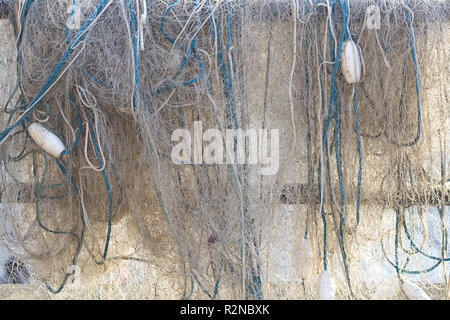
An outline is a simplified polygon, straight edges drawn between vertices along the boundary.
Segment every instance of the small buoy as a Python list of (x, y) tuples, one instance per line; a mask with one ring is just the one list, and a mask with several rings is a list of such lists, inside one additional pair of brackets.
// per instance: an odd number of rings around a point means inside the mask
[(296, 264), (297, 268), (297, 276), (302, 279), (310, 278), (313, 272), (312, 253), (312, 249), (311, 240), (303, 238), (298, 249), (297, 262)]
[(61, 140), (54, 134), (38, 123), (33, 123), (28, 127), (28, 131), (31, 137), (35, 142), (38, 145), (48, 153), (58, 158), (65, 149), (65, 147)]
[(336, 286), (335, 280), (333, 276), (330, 272), (326, 271), (323, 271), (320, 276), (319, 280), (318, 289), (319, 293), (318, 291), (319, 300), (335, 300), (335, 296)]
[(354, 83), (358, 83), (361, 79), (361, 62), (358, 48), (352, 40), (348, 40), (343, 43), (341, 55), (342, 57), (342, 62), (341, 64), (342, 72), (347, 83), (351, 84)]
[(404, 281), (402, 285), (402, 287), (403, 291), (409, 300), (431, 300), (431, 299), (420, 287), (413, 283), (409, 281)]

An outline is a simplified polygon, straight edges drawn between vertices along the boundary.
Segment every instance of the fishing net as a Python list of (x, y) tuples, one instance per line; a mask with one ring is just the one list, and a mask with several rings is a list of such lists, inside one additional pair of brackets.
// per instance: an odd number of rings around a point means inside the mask
[[(1, 128), (1, 240), (9, 250), (32, 266), (34, 277), (45, 282), (52, 293), (61, 293), (74, 271), (67, 266), (82, 265), (82, 274), (103, 274), (122, 261), (159, 266), (170, 284), (165, 289), (175, 298), (315, 299), (324, 297), (318, 290), (320, 276), (326, 270), (336, 281), (336, 299), (405, 298), (400, 289), (403, 282), (413, 281), (434, 298), (448, 297), (448, 217), (445, 210), (448, 203), (448, 47), (450, 7), (448, 1), (337, 1), (163, 0), (156, 1), (116, 0), (14, 0), (10, 14), (15, 38), (17, 75), (8, 75)], [(352, 42), (361, 65), (361, 77), (349, 84), (343, 76), (343, 51)], [(45, 128), (46, 136), (61, 141), (65, 150), (55, 155), (30, 136), (32, 124)]]

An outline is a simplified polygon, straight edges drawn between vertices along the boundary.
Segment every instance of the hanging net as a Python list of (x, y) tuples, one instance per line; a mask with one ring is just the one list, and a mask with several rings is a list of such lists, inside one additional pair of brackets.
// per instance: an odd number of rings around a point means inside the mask
[(13, 29), (12, 49), (3, 55), (14, 57), (0, 99), (3, 109), (0, 125), (1, 204), (0, 235), (4, 247), (29, 265), (34, 278), (43, 282), (52, 293), (64, 292), (65, 285), (73, 280), (74, 266), (81, 266), (81, 275), (102, 275), (120, 262), (159, 267), (169, 285), (165, 288), (173, 298), (250, 299), (380, 299), (424, 297), (448, 298), (448, 207), (449, 201), (448, 163), (449, 27), (450, 7), (448, 1), (232, 0), (18, 0), (11, 4), (8, 26)]

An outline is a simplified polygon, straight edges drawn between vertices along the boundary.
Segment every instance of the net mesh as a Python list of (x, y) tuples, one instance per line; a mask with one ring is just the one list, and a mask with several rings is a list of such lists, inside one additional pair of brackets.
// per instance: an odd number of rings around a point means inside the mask
[[(29, 0), (15, 2), (12, 15), (17, 58), (17, 82), (10, 74), (1, 133), (1, 240), (7, 248), (32, 266), (34, 277), (45, 282), (52, 293), (60, 293), (73, 272), (66, 267), (83, 264), (82, 275), (110, 274), (124, 258), (128, 264), (158, 265), (158, 274), (171, 298), (318, 299), (319, 276), (326, 270), (336, 279), (336, 297), (342, 299), (402, 298), (401, 283), (407, 280), (419, 284), (432, 298), (447, 298), (448, 206), (448, 66), (449, 6), (447, 1), (378, 1), (374, 10), (373, 1), (285, 1), (215, 0), (134, 1)], [(63, 154), (56, 158), (34, 142), (27, 128), (37, 122), (57, 136), (66, 145)], [(349, 85), (343, 77), (343, 47), (352, 40), (361, 59), (362, 76), (359, 82)], [(181, 141), (173, 132), (189, 132), (190, 163), (174, 163), (174, 146)], [(213, 139), (205, 135), (208, 128), (218, 129), (214, 161), (206, 163)], [(257, 147), (259, 157), (251, 164), (251, 149)], [(375, 26), (377, 9), (380, 14), (379, 26)], [(226, 141), (229, 132), (239, 135)]]

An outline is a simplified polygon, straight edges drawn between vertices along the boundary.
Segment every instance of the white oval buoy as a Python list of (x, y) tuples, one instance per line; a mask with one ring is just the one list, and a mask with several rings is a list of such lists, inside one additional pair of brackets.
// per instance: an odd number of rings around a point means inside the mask
[(313, 272), (312, 253), (312, 248), (311, 241), (308, 239), (302, 238), (300, 245), (298, 249), (296, 266), (297, 268), (297, 276), (302, 279), (310, 278)]
[(28, 131), (31, 137), (35, 142), (38, 145), (48, 153), (58, 158), (65, 149), (65, 147), (61, 140), (54, 134), (44, 127), (38, 123), (33, 123), (28, 127)]
[(351, 84), (359, 82), (361, 79), (361, 62), (358, 48), (352, 40), (348, 40), (343, 43), (341, 55), (342, 60), (341, 64), (342, 72), (347, 83)]
[(326, 271), (323, 271), (320, 276), (319, 281), (318, 288), (318, 292), (319, 300), (334, 300), (335, 298), (336, 285), (335, 280), (333, 276), (330, 272)]
[(402, 287), (403, 291), (409, 300), (431, 300), (431, 299), (420, 287), (413, 283), (409, 281), (404, 281), (402, 285)]

